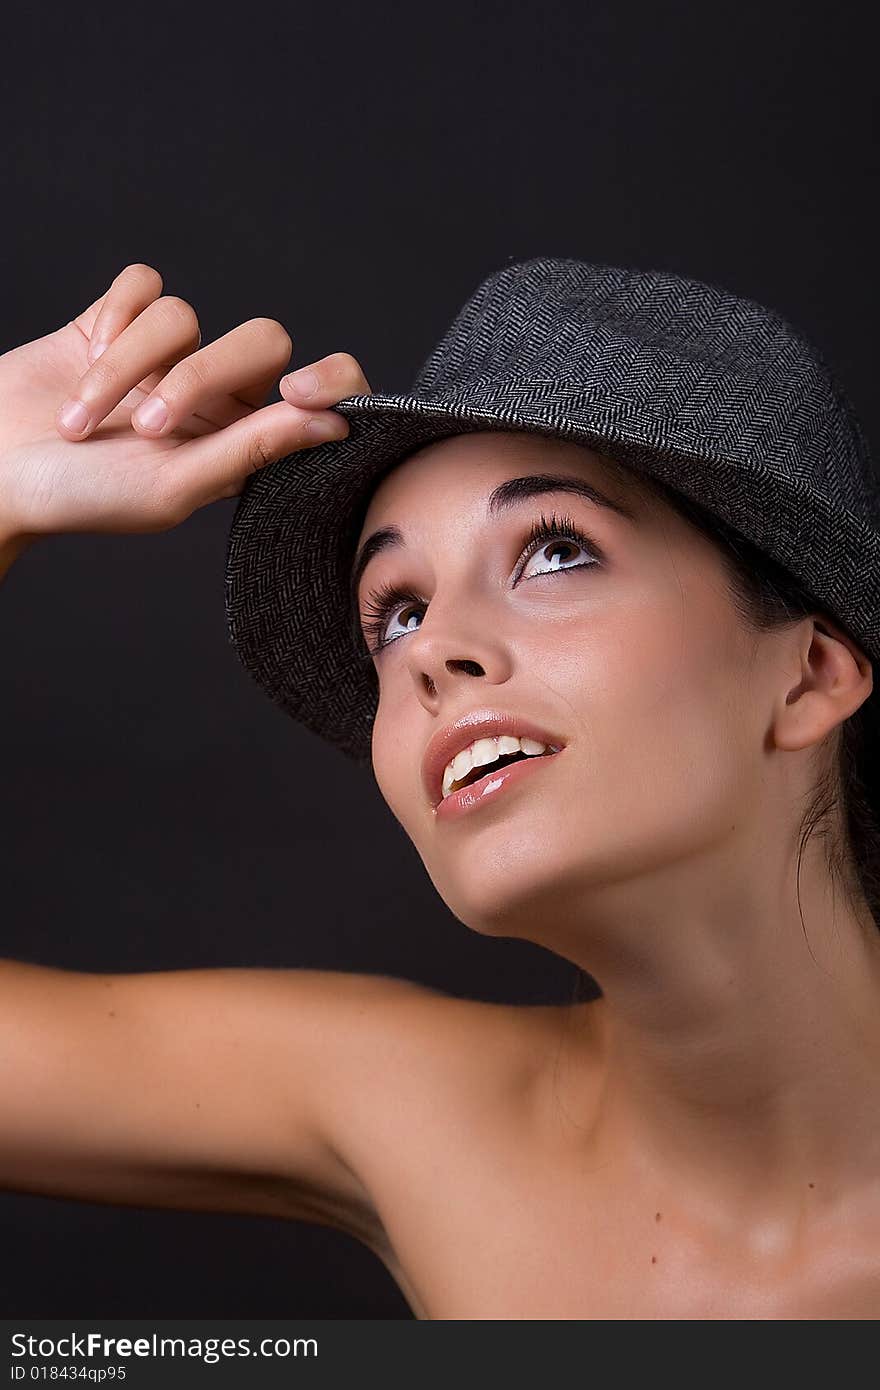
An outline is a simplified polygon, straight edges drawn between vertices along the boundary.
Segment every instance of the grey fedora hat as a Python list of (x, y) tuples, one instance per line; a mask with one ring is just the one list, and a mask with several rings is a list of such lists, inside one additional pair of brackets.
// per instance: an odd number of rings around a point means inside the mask
[(368, 765), (378, 685), (350, 603), (350, 578), (356, 543), (370, 496), (380, 478), (416, 448), (431, 441), (476, 430), (521, 430), (572, 440), (661, 480), (710, 510), (791, 571), (820, 605), (839, 621), (872, 661), (880, 660), (880, 491), (864, 435), (837, 381), (818, 351), (778, 313), (726, 290), (672, 273), (612, 267), (564, 257), (540, 257), (509, 263), (482, 280), (430, 353), (408, 393), (355, 395), (334, 406), (351, 424), (347, 437), (298, 451), (263, 468), (250, 479), (235, 510), (227, 547), (226, 600), (230, 638), (246, 669), (283, 710), (361, 764)]

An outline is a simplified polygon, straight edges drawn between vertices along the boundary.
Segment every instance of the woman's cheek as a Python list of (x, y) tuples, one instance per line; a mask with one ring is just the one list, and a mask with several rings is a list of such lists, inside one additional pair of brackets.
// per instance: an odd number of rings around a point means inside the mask
[(404, 714), (391, 708), (391, 701), (382, 694), (374, 721), (372, 739), (372, 756), (374, 775), (381, 794), (400, 823), (404, 825), (407, 815), (412, 815), (415, 809), (413, 787), (420, 788), (420, 751), (410, 749), (403, 726)]

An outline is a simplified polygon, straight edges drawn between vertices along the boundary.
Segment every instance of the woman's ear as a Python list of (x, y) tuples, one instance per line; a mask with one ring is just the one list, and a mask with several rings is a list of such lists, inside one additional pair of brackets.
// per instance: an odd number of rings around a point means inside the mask
[(776, 747), (793, 751), (819, 743), (833, 728), (842, 723), (860, 707), (873, 691), (873, 670), (871, 662), (859, 646), (832, 621), (824, 616), (811, 619), (800, 639), (800, 680), (786, 690), (773, 728)]

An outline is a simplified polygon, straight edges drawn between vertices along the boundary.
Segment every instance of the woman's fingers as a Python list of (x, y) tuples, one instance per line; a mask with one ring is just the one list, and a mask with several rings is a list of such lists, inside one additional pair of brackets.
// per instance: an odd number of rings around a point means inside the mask
[(56, 416), (57, 428), (65, 437), (79, 439), (86, 436), (151, 372), (179, 360), (193, 351), (200, 341), (200, 331), (195, 310), (185, 301), (172, 295), (152, 301), (92, 365), (78, 383), (75, 395), (62, 404)]
[(316, 409), (332, 405), (349, 395), (373, 394), (358, 360), (346, 352), (337, 352), (283, 378), (279, 384), (279, 389), (284, 399), (295, 405)]
[(93, 363), (144, 310), (162, 295), (163, 281), (161, 274), (150, 266), (138, 263), (126, 267), (112, 284), (92, 329), (88, 354), (89, 363)]
[(133, 413), (131, 426), (153, 438), (172, 430), (203, 406), (223, 404), (217, 398), (234, 397), (230, 404), (240, 413), (263, 402), (270, 386), (289, 361), (292, 349), (291, 339), (279, 321), (267, 318), (254, 318), (176, 364)]
[(222, 430), (183, 443), (163, 462), (158, 505), (169, 526), (177, 524), (197, 509), (222, 498), (230, 498), (239, 495), (247, 479), (258, 469), (289, 454), (327, 440), (344, 438), (351, 430), (348, 422), (339, 412), (300, 410), (283, 401), (268, 405)]
[(133, 431), (167, 445), (153, 460), (155, 467), (144, 474), (152, 523), (160, 529), (176, 525), (205, 504), (239, 495), (255, 470), (292, 453), (349, 434), (349, 421), (331, 407), (346, 397), (372, 392), (360, 364), (350, 353), (336, 352), (281, 380), (279, 404), (263, 405), (269, 389), (290, 362), (291, 339), (277, 319), (253, 318), (202, 349), (197, 313), (184, 299), (162, 295), (162, 277), (151, 266), (127, 265), (107, 291), (73, 322), (89, 340), (89, 367), (78, 383), (74, 397), (60, 409), (55, 421), (60, 434), (83, 440), (136, 388), (145, 394), (130, 416)]
[(342, 399), (356, 394), (372, 394), (360, 362), (348, 352), (338, 352), (308, 365), (307, 371), (313, 374), (317, 385), (306, 392), (300, 405), (288, 376), (279, 383), (284, 401), (269, 405), (221, 431), (186, 443), (175, 452), (167, 477), (185, 517), (197, 508), (216, 500), (238, 496), (254, 471), (290, 453), (333, 439), (342, 439), (350, 433), (350, 424), (342, 414), (329, 408)]
[(141, 263), (134, 263), (127, 266), (115, 277), (107, 291), (73, 321), (90, 342), (87, 355), (89, 363), (93, 362), (145, 308), (163, 293), (163, 277), (154, 267)]

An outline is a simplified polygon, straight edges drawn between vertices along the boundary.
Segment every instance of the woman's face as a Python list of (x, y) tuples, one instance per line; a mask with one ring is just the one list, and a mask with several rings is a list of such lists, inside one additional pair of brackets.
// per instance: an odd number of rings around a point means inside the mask
[[(387, 642), (374, 656), (380, 691), (372, 742), (373, 767), (381, 792), (415, 846), (438, 892), (460, 921), (480, 932), (523, 937), (552, 947), (567, 922), (581, 919), (590, 894), (609, 885), (634, 882), (719, 840), (760, 790), (760, 666), (756, 637), (745, 631), (726, 591), (720, 557), (711, 544), (665, 504), (642, 494), (633, 475), (620, 476), (599, 455), (574, 443), (517, 432), (478, 432), (425, 445), (383, 479), (369, 503), (358, 546), (380, 528), (397, 527), (402, 540), (372, 554), (358, 584), (359, 612), (369, 620), (369, 595), (388, 585), (402, 590), (366, 643)], [(565, 745), (456, 817), (438, 815), (423, 779), (423, 759), (430, 740), (461, 716), (497, 712), (536, 725)], [(567, 489), (532, 494), (522, 486), (490, 509), (492, 491), (511, 480), (547, 474), (596, 487), (631, 513), (629, 517)], [(527, 545), (530, 530), (544, 516), (561, 518), (560, 534)], [(455, 748), (472, 741), (464, 731)]]

